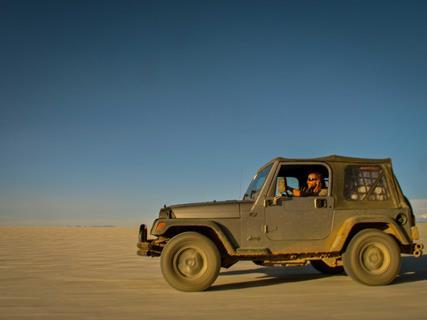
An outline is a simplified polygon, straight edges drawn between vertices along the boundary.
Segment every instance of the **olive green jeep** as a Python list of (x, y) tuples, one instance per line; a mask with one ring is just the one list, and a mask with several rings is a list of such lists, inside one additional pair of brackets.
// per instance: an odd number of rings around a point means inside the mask
[[(138, 254), (144, 256), (160, 256), (161, 270), (166, 281), (174, 288), (183, 291), (198, 291), (208, 289), (218, 276), (221, 267), (227, 268), (240, 260), (250, 260), (259, 265), (273, 265), (290, 266), (310, 264), (320, 272), (330, 274), (345, 273), (358, 282), (368, 285), (385, 285), (391, 283), (399, 272), (401, 254), (412, 254), (417, 257), (422, 255), (423, 244), (415, 242), (419, 237), (412, 208), (408, 200), (404, 195), (393, 172), (390, 159), (368, 159), (334, 156), (309, 159), (275, 158), (259, 169), (241, 200), (221, 201), (164, 206), (153, 224), (150, 232), (154, 239), (147, 239), (147, 227), (141, 224), (139, 232)], [(316, 192), (305, 192), (312, 180), (307, 178), (314, 173), (319, 180)]]

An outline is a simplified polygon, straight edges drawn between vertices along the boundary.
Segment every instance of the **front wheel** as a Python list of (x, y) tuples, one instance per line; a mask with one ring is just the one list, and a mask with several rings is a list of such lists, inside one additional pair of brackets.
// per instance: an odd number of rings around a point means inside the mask
[(343, 256), (344, 268), (346, 272), (352, 279), (364, 284), (373, 286), (382, 285), (386, 285), (394, 281), (400, 269), (400, 249), (396, 241), (389, 235), (381, 231), (374, 229), (367, 229), (356, 234), (350, 242), (348, 247)]
[(174, 288), (181, 291), (201, 291), (205, 290), (211, 286), (218, 276), (221, 264), (220, 255), (216, 246), (210, 239), (196, 232), (184, 232), (172, 238), (167, 244), (162, 252), (160, 261), (162, 274), (167, 282)]

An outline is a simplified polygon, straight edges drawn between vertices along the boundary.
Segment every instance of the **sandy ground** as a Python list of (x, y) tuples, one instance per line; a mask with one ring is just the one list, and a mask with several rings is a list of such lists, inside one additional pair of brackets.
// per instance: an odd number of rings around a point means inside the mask
[[(273, 267), (259, 267), (249, 262), (241, 262), (229, 269), (222, 269), (221, 275), (209, 291), (194, 293), (181, 293), (169, 287), (161, 276), (158, 258), (143, 258), (136, 255), (136, 243), (137, 229), (113, 228), (21, 228), (1, 227), (0, 232), (0, 319), (187, 319), (378, 319), (427, 319), (427, 255), (417, 259), (410, 256), (403, 257), (401, 274), (393, 285), (382, 287), (368, 287), (356, 283), (346, 276), (326, 276), (318, 273), (310, 266), (289, 268)], [(423, 241), (426, 245), (427, 224), (420, 225)]]

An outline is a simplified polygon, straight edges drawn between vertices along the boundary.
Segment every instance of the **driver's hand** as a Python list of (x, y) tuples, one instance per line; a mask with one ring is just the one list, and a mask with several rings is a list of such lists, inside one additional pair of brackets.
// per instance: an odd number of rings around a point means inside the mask
[(293, 189), (293, 195), (297, 197), (301, 197), (301, 190), (297, 189)]

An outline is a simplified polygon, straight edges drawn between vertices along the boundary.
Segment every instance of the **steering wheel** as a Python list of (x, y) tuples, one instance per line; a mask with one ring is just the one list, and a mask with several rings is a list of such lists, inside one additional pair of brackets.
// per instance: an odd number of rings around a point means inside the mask
[(293, 192), (294, 188), (287, 186), (286, 187), (284, 194), (284, 195), (288, 197), (292, 197), (293, 196)]
[(287, 186), (286, 187), (285, 191), (282, 194), (282, 196), (288, 197), (292, 197), (294, 195), (293, 190), (295, 189)]

